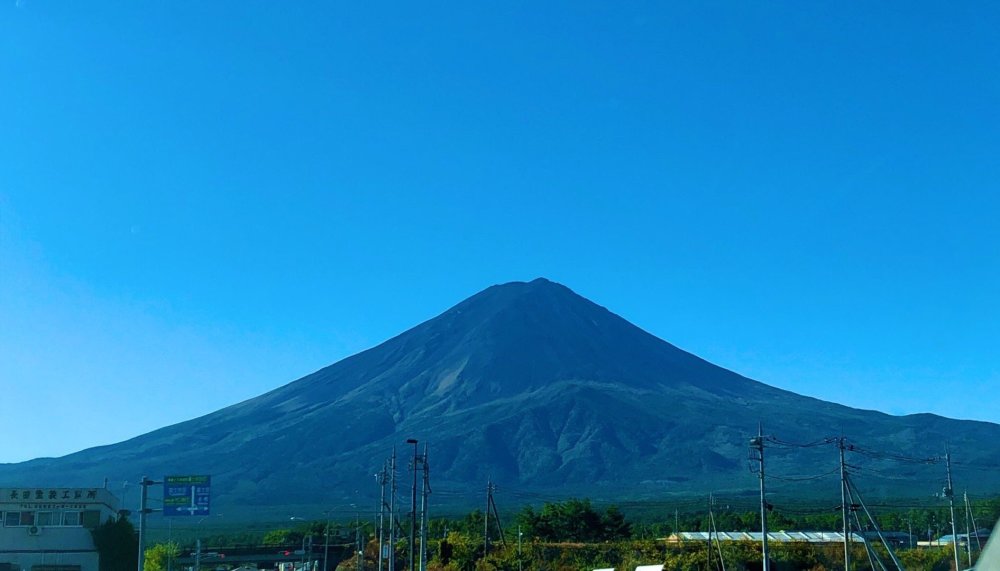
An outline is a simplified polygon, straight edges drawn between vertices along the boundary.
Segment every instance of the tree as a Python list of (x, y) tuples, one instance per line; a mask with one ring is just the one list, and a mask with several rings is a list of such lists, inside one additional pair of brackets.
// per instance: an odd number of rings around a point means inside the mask
[(269, 546), (279, 546), (296, 544), (302, 541), (303, 534), (294, 532), (289, 529), (276, 529), (267, 532), (263, 537), (261, 541), (262, 545)]
[(166, 571), (169, 566), (169, 561), (176, 558), (180, 553), (180, 549), (177, 543), (172, 542), (168, 543), (159, 543), (146, 550), (144, 565), (145, 571)]
[(518, 514), (517, 522), (528, 535), (547, 541), (598, 542), (631, 538), (631, 527), (617, 507), (613, 506), (606, 509), (603, 515), (593, 509), (589, 500), (571, 499), (564, 502), (546, 503), (540, 512), (536, 513), (532, 507), (527, 506)]
[(138, 554), (138, 538), (135, 529), (125, 516), (117, 519), (110, 518), (104, 523), (91, 530), (93, 541), (99, 555), (99, 571), (136, 571)]
[(605, 511), (601, 519), (602, 523), (603, 540), (608, 541), (624, 540), (630, 538), (632, 534), (631, 524), (626, 521), (623, 514), (619, 510), (617, 506), (610, 506)]

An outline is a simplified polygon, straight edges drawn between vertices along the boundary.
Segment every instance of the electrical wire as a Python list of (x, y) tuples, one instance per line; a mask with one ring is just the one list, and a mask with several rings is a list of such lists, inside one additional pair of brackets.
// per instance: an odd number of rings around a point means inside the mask
[(768, 473), (765, 474), (765, 478), (781, 481), (790, 482), (798, 482), (818, 480), (831, 476), (839, 472), (839, 467), (828, 472), (816, 475), (806, 476), (778, 476)]
[(782, 440), (772, 435), (764, 436), (764, 440), (781, 447), (790, 448), (809, 448), (827, 445), (834, 443), (838, 440), (836, 437), (825, 437), (815, 441), (804, 443), (800, 443)]

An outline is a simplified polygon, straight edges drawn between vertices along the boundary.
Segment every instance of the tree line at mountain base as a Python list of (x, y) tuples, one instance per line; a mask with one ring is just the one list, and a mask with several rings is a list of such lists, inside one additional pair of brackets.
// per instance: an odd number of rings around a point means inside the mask
[[(574, 499), (544, 504), (539, 510), (527, 505), (509, 519), (506, 541), (501, 541), (495, 520), (487, 525), (480, 510), (457, 519), (438, 518), (428, 522), (428, 571), (585, 571), (612, 567), (621, 571), (629, 571), (638, 565), (663, 564), (665, 570), (753, 570), (762, 568), (760, 542), (736, 541), (709, 542), (705, 541), (664, 542), (675, 527), (684, 531), (707, 531), (709, 522), (705, 513), (675, 514), (672, 522), (645, 520), (629, 522), (617, 507), (611, 506), (599, 511), (587, 500)], [(203, 538), (203, 545), (211, 545), (213, 549), (242, 544), (297, 548), (308, 535), (317, 540), (312, 545), (320, 545), (329, 531), (330, 542), (352, 543), (360, 539), (363, 546), (362, 571), (378, 571), (378, 539), (371, 523), (361, 522), (360, 531), (351, 523), (332, 523), (327, 531), (326, 522), (307, 522), (290, 529), (274, 529), (262, 535), (247, 533)], [(772, 542), (770, 548), (773, 571), (843, 569), (843, 545), (834, 543)], [(944, 507), (887, 510), (878, 519), (882, 530), (930, 529), (938, 533), (941, 522), (949, 521)], [(774, 512), (769, 516), (770, 530), (838, 531), (842, 524), (837, 513)], [(897, 549), (896, 554), (907, 571), (946, 571), (955, 567), (951, 547)], [(714, 516), (717, 531), (759, 531), (759, 513), (720, 509)], [(167, 571), (166, 560), (189, 548), (162, 544), (147, 549), (146, 571)], [(989, 527), (1000, 515), (1000, 499), (976, 502), (976, 518)], [(401, 522), (395, 551), (397, 571), (408, 570), (407, 522)], [(875, 567), (862, 543), (854, 545), (851, 568), (861, 571)], [(352, 555), (338, 562), (330, 560), (326, 571), (358, 571), (358, 559)], [(872, 546), (882, 561), (891, 562), (883, 545)], [(489, 545), (484, 554), (484, 526), (490, 529)], [(963, 568), (967, 561), (962, 553)]]

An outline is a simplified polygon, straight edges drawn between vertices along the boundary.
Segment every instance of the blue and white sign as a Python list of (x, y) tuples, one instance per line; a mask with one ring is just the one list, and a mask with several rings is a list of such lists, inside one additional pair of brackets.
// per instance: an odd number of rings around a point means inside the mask
[(196, 475), (194, 476), (165, 476), (163, 486), (163, 516), (207, 516), (210, 512), (210, 476), (204, 475)]

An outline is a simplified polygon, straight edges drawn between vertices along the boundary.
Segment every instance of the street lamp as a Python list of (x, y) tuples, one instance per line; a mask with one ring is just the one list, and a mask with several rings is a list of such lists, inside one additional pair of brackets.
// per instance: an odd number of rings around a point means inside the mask
[(409, 563), (410, 571), (415, 571), (414, 560), (415, 553), (416, 507), (417, 464), (418, 460), (418, 447), (417, 449), (418, 439), (406, 439), (406, 443), (413, 445), (413, 459), (412, 468), (413, 474), (411, 498), (411, 517), (410, 540), (410, 559)]
[[(308, 551), (311, 551), (311, 534), (304, 533), (302, 540), (302, 556), (300, 561), (301, 571), (305, 571), (306, 567), (307, 541), (308, 539)], [(289, 521), (306, 521), (306, 519), (298, 516), (290, 516)], [(309, 565), (311, 568), (311, 553), (309, 553)]]
[[(195, 564), (194, 571), (200, 571), (201, 555), (202, 548), (201, 543), (201, 523), (210, 516), (203, 516), (196, 522), (196, 541)], [(223, 517), (224, 514), (215, 514), (215, 517)]]

